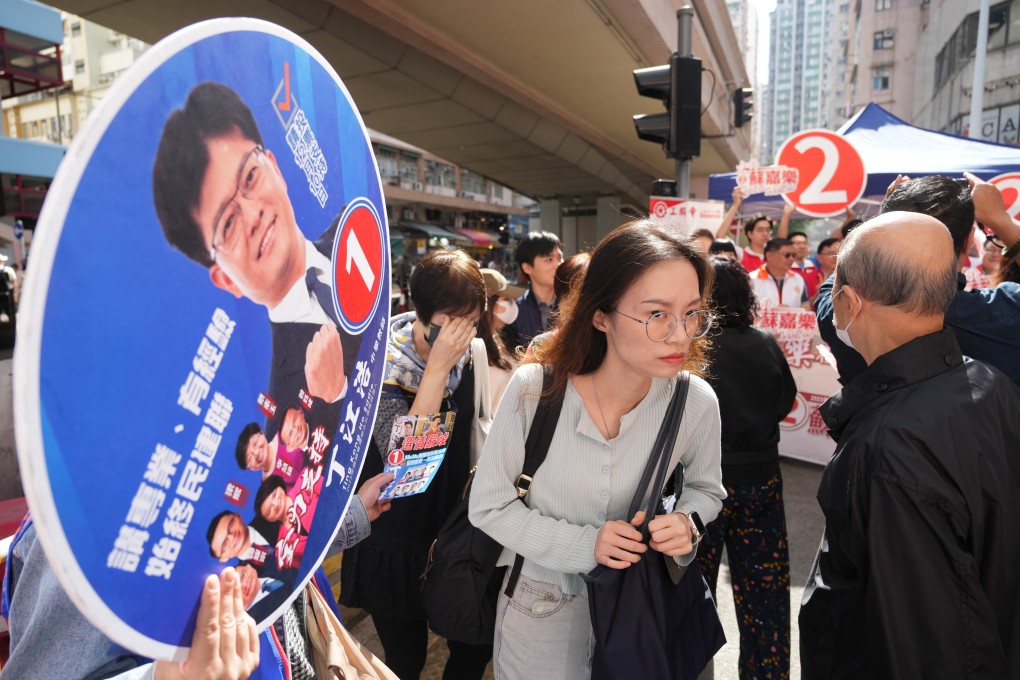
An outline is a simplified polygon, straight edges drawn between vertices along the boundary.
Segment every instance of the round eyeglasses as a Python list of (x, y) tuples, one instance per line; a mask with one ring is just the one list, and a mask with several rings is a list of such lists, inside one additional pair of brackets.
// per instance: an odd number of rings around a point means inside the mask
[[(633, 317), (618, 310), (611, 310), (629, 319), (644, 324), (647, 337), (654, 342), (663, 342), (671, 336), (677, 327), (680, 320), (674, 313), (660, 311), (652, 312), (646, 320)], [(684, 331), (690, 339), (697, 339), (706, 335), (717, 317), (707, 310), (690, 310), (682, 316)]]
[(238, 202), (238, 196), (250, 199), (258, 195), (263, 185), (263, 180), (267, 170), (265, 166), (266, 156), (264, 147), (256, 145), (245, 157), (239, 167), (237, 187), (230, 199), (219, 212), (214, 223), (211, 242), (210, 259), (215, 261), (217, 251), (232, 252), (239, 241), (239, 236), (242, 231), (240, 223), (242, 218), (241, 208)]

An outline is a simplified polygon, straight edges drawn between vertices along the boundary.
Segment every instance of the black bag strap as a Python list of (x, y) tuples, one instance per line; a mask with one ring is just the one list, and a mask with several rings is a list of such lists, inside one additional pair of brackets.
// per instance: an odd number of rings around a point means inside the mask
[[(547, 397), (547, 392), (553, 381), (552, 367), (544, 366), (542, 393), (525, 442), (525, 457), (521, 474), (518, 478), (516, 486), (519, 500), (523, 503), (531, 487), (534, 475), (545, 459), (558, 422), (564, 400), (565, 388), (556, 394)], [(512, 597), (524, 562), (522, 555), (516, 555), (505, 592), (508, 597)]]
[[(647, 541), (649, 537), (648, 524), (654, 516), (657, 505), (661, 502), (661, 493), (665, 483), (670, 460), (684, 412), (689, 388), (689, 373), (685, 371), (680, 376), (670, 402), (641, 479), (631, 503), (627, 519), (632, 519), (647, 494), (648, 499), (644, 506), (645, 520), (641, 529), (643, 540)], [(654, 482), (652, 480), (654, 470)]]

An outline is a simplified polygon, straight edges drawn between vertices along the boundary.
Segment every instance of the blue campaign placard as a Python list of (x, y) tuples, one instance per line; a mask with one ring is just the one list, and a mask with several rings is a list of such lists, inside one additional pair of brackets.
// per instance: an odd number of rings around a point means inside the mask
[(358, 111), (334, 69), (307, 42), (279, 26), (251, 19), (219, 19), (185, 28), (154, 46), (117, 82), (74, 141), (49, 192), (38, 226), (25, 291), (15, 361), (16, 435), (25, 488), (40, 538), (64, 588), (89, 619), (120, 645), (146, 657), (183, 659), (192, 637), (201, 588), (206, 576), (233, 564), (241, 575), (246, 605), (262, 629), (274, 620), (306, 583), (327, 552), (354, 492), (379, 402), (389, 310), (390, 256), (384, 199), (372, 147)]

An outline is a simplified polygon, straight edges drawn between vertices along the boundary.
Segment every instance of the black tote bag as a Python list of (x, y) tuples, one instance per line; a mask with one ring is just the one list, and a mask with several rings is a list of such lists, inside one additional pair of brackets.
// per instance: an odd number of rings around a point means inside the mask
[[(639, 562), (623, 569), (614, 569), (601, 565), (583, 576), (588, 589), (590, 616), (596, 637), (591, 680), (610, 680), (644, 678), (659, 680), (694, 680), (726, 640), (710, 592), (695, 559), (687, 568), (678, 568), (672, 557), (648, 549)], [(648, 523), (661, 507), (661, 495), (671, 454), (682, 418), (689, 384), (689, 376), (685, 371), (680, 379), (628, 513), (628, 519), (636, 514), (648, 489), (652, 489), (644, 508), (646, 520), (641, 528), (643, 543), (649, 540)], [(679, 466), (675, 473), (674, 491), (678, 500), (683, 484), (683, 469)]]

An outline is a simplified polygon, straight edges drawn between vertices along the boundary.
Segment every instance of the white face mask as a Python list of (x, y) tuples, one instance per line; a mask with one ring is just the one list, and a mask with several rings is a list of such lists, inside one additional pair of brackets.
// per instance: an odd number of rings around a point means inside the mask
[[(841, 329), (836, 316), (835, 305), (833, 302), (833, 325), (839, 340), (852, 349), (856, 350), (850, 338), (849, 329), (853, 322), (848, 323), (846, 327)], [(843, 292), (845, 288), (841, 288), (836, 294), (837, 295)], [(833, 300), (834, 302), (835, 296), (834, 295)]]
[(494, 315), (499, 319), (506, 324), (512, 324), (518, 316), (519, 310), (515, 301), (511, 300), (500, 300), (496, 302), (494, 309)]

